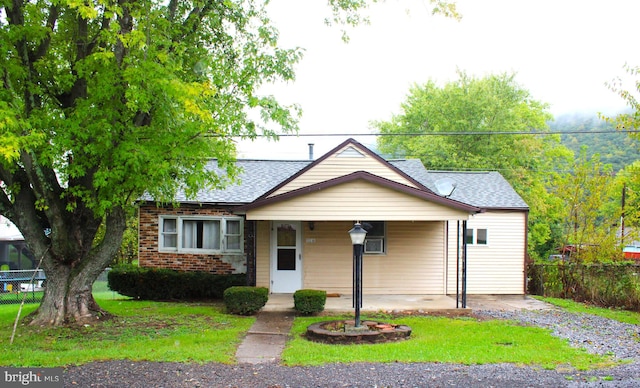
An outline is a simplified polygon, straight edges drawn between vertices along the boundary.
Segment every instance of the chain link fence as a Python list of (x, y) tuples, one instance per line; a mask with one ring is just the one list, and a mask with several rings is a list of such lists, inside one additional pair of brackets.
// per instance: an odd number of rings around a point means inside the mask
[[(44, 294), (44, 289), (46, 286), (46, 277), (43, 270), (8, 270), (6, 271), (0, 271), (0, 305), (7, 304), (19, 304), (24, 300), (25, 303), (40, 303)], [(110, 290), (109, 291), (107, 278), (110, 267), (102, 272), (94, 283), (93, 288), (93, 293), (95, 298), (104, 299), (115, 299), (123, 297), (119, 294)]]
[(26, 303), (39, 303), (43, 296), (46, 278), (43, 270), (6, 270), (0, 272), (0, 304), (8, 304), (21, 303), (24, 297)]

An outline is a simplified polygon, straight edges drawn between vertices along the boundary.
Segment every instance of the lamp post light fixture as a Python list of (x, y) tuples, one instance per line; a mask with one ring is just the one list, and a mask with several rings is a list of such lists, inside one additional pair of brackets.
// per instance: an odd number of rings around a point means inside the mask
[(359, 222), (356, 222), (353, 228), (349, 232), (353, 247), (353, 306), (355, 309), (355, 327), (360, 327), (360, 310), (362, 306), (362, 267), (363, 269), (362, 260), (364, 242), (367, 232), (361, 225)]

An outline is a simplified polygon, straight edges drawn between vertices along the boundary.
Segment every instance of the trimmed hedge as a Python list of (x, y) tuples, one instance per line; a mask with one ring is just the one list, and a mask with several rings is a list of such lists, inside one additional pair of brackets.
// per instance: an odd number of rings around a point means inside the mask
[(293, 296), (294, 298), (294, 309), (303, 314), (308, 315), (324, 311), (325, 304), (326, 302), (326, 291), (307, 289), (302, 289), (295, 292)]
[(268, 289), (264, 287), (234, 286), (225, 290), (223, 298), (228, 312), (233, 314), (244, 315), (250, 315), (255, 313), (263, 307), (268, 300)]
[(202, 272), (185, 272), (166, 269), (149, 268), (127, 265), (113, 268), (108, 274), (108, 285), (110, 289), (123, 295), (144, 300), (187, 300), (210, 299), (221, 299), (225, 290), (229, 287), (246, 284), (246, 274), (219, 275)]

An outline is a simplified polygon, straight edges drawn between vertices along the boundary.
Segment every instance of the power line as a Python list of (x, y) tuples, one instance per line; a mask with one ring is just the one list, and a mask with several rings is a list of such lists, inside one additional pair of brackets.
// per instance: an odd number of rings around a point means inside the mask
[[(322, 137), (367, 136), (404, 136), (408, 137), (431, 136), (458, 136), (481, 135), (541, 135), (584, 134), (617, 134), (619, 133), (634, 134), (640, 133), (640, 129), (636, 130), (581, 130), (559, 131), (507, 131), (503, 132), (497, 131), (489, 131), (485, 132), (481, 131), (463, 132), (437, 132), (415, 133), (332, 133), (292, 134), (275, 134), (279, 137)], [(255, 135), (258, 137), (266, 137), (270, 135)]]

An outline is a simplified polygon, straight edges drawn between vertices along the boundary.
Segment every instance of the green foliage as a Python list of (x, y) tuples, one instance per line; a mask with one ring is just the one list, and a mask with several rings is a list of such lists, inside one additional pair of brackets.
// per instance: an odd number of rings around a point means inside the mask
[(640, 279), (638, 275), (640, 268), (639, 264), (625, 263), (608, 263), (586, 264), (562, 261), (555, 263), (534, 264), (529, 267), (528, 274), (530, 280), (528, 285), (530, 293), (543, 296), (570, 299), (580, 302), (585, 302), (604, 307), (623, 309), (640, 312)]
[(229, 313), (243, 315), (251, 315), (257, 312), (265, 305), (268, 300), (268, 289), (264, 287), (235, 286), (229, 288), (224, 291), (223, 299)]
[(108, 274), (108, 288), (123, 295), (144, 300), (182, 300), (221, 299), (225, 290), (233, 286), (246, 284), (246, 274), (219, 275), (202, 272), (183, 272), (166, 269), (145, 268), (127, 265), (114, 267)]
[[(637, 79), (640, 74), (640, 66), (634, 66), (626, 64), (623, 68), (629, 76), (636, 79), (632, 84), (632, 89), (619, 78), (608, 84), (609, 88), (618, 95), (626, 102), (630, 109), (630, 112), (620, 114), (616, 117), (612, 118), (605, 118), (610, 122), (615, 123), (618, 129), (622, 129), (631, 130), (640, 128), (640, 101), (638, 98), (638, 93), (640, 93), (640, 83)], [(637, 133), (628, 135), (640, 140), (640, 134)]]
[(600, 162), (599, 155), (595, 155), (589, 159), (584, 148), (575, 160), (569, 165), (564, 173), (558, 174), (550, 192), (562, 203), (562, 207), (559, 211), (562, 234), (562, 246), (571, 245), (575, 250), (571, 253), (572, 259), (590, 262), (616, 260), (621, 258), (621, 250), (619, 249), (615, 226), (620, 218), (620, 208), (617, 207), (608, 212), (603, 204), (609, 202), (609, 197), (618, 194), (611, 192), (613, 181), (611, 167)]
[[(146, 192), (158, 201), (171, 202), (179, 189), (190, 197), (203, 188), (223, 187), (236, 179), (239, 171), (234, 164), (236, 139), (296, 131), (300, 111), (296, 105), (285, 105), (258, 91), (267, 83), (294, 80), (293, 66), (301, 59), (302, 49), (288, 49), (278, 46), (278, 32), (265, 13), (265, 2), (252, 0), (204, 1), (159, 1), (155, 0), (82, 2), (74, 0), (3, 2), (0, 23), (0, 67), (3, 81), (0, 90), (0, 200), (0, 212), (18, 225), (35, 257), (46, 256), (43, 265), (49, 277), (68, 277), (46, 289), (40, 321), (61, 323), (64, 319), (51, 317), (55, 310), (74, 315), (74, 309), (91, 309), (88, 298), (78, 299), (73, 284), (84, 284), (113, 261), (127, 225), (125, 209)], [(217, 175), (205, 169), (210, 158), (216, 158), (222, 171)], [(63, 295), (55, 301), (46, 295)], [(104, 223), (104, 232), (98, 233)]]
[(383, 134), (411, 134), (415, 136), (381, 136), (378, 140), (380, 151), (400, 157), (416, 157), (421, 159), (429, 169), (445, 169), (504, 170), (503, 174), (508, 179), (516, 176), (521, 169), (539, 166), (539, 157), (545, 149), (545, 142), (542, 137), (538, 138), (520, 134), (498, 134), (502, 132), (527, 132), (547, 129), (546, 121), (552, 116), (546, 111), (547, 105), (532, 99), (528, 92), (516, 83), (513, 75), (501, 74), (478, 79), (459, 72), (459, 79), (441, 87), (432, 81), (412, 87), (406, 100), (402, 105), (402, 114), (396, 115), (388, 122), (377, 122), (373, 125)]
[[(331, 16), (325, 18), (325, 24), (330, 25), (338, 24), (344, 27), (355, 26), (362, 24), (368, 24), (370, 19), (362, 12), (368, 8), (370, 3), (375, 3), (380, 0), (327, 0), (332, 12)], [(457, 11), (455, 2), (447, 0), (429, 0), (431, 7), (431, 11), (433, 15), (440, 15), (458, 20), (462, 17)], [(345, 42), (349, 42), (349, 37), (346, 31), (343, 29), (342, 37)]]
[(323, 311), (325, 306), (327, 296), (326, 291), (320, 290), (302, 289), (295, 292), (293, 296), (294, 300), (294, 306), (295, 310), (303, 314), (308, 315)]
[(588, 314), (600, 316), (621, 322), (638, 325), (640, 324), (640, 312), (634, 312), (613, 308), (607, 308), (599, 307), (589, 304), (576, 302), (572, 300), (550, 297), (537, 297), (535, 298), (562, 308), (563, 309), (570, 312)]
[[(625, 244), (629, 244), (634, 241), (640, 241), (640, 161), (637, 161), (627, 166), (621, 171), (617, 175), (612, 188), (612, 193), (620, 193), (620, 201), (615, 201), (609, 204), (617, 209), (622, 208), (622, 214), (625, 227), (623, 239)], [(622, 206), (622, 198), (624, 195), (624, 206)]]
[[(55, 7), (7, 7), (10, 17), (0, 30), (4, 55), (0, 60), (5, 73), (5, 87), (0, 95), (3, 130), (0, 134), (1, 144), (11, 145), (0, 154), (0, 163), (6, 168), (15, 167), (18, 156), (29, 152), (35, 163), (46, 169), (55, 169), (62, 182), (69, 182), (62, 195), (69, 210), (78, 198), (99, 215), (118, 205), (124, 205), (146, 190), (160, 198), (171, 199), (169, 195), (182, 183), (190, 194), (205, 185), (221, 185), (236, 175), (232, 164), (235, 148), (232, 136), (255, 137), (271, 121), (286, 131), (295, 129), (297, 109), (280, 105), (269, 96), (260, 96), (255, 92), (264, 82), (293, 79), (292, 65), (300, 59), (301, 51), (277, 47), (277, 30), (270, 25), (261, 2), (247, 1), (195, 3), (146, 1), (133, 3), (106, 2), (78, 8), (73, 1), (56, 2)], [(204, 164), (209, 157), (217, 157), (230, 175), (226, 178), (204, 173)], [(57, 28), (51, 29), (50, 22), (57, 22)], [(33, 46), (22, 45), (26, 38)], [(25, 19), (21, 24), (17, 14)]]
[[(614, 124), (593, 115), (577, 114), (570, 115), (566, 114), (558, 117), (553, 121), (549, 123), (549, 128), (553, 131), (566, 132), (561, 135), (562, 144), (578, 155), (582, 148), (586, 148), (587, 157), (591, 158), (598, 153), (601, 162), (611, 166), (614, 172), (618, 172), (634, 161), (640, 160), (640, 139), (635, 139), (624, 133), (601, 133), (615, 130)], [(570, 133), (574, 131), (584, 131), (593, 133)]]

